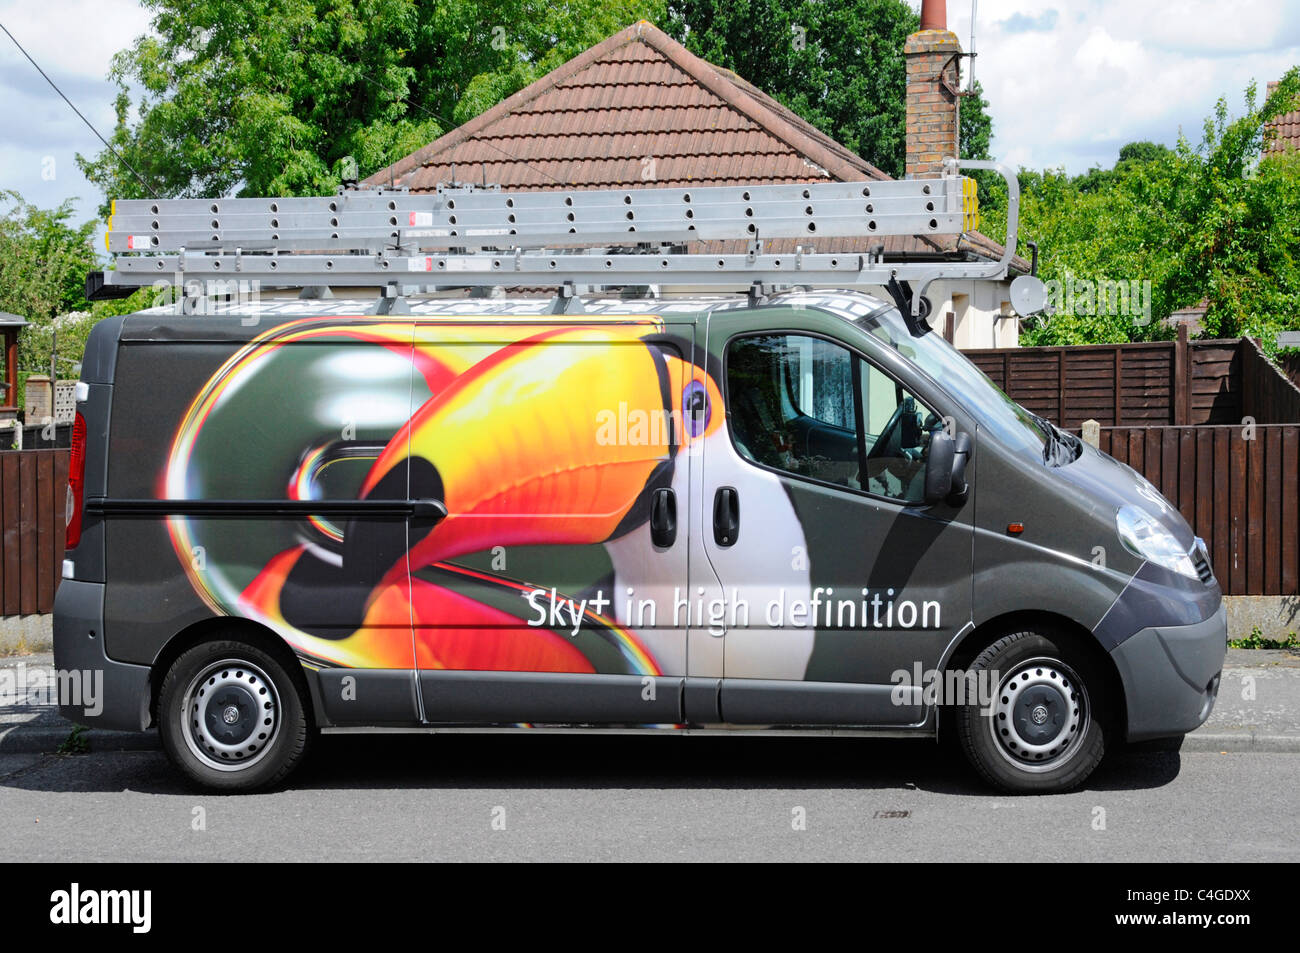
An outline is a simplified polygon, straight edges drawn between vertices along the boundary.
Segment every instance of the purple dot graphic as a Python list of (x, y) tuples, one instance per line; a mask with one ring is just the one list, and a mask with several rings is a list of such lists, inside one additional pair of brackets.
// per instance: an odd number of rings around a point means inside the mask
[(705, 432), (710, 421), (712, 409), (706, 387), (701, 381), (693, 380), (684, 388), (682, 404), (687, 431), (692, 438), (698, 437)]

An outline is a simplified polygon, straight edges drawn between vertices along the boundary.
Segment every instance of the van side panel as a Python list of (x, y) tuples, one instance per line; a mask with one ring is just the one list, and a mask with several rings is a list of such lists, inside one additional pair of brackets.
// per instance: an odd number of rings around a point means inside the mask
[[(1056, 469), (1030, 466), (999, 448), (993, 440), (984, 440), (974, 464), (980, 481), (974, 549), (975, 625), (1012, 611), (1034, 610), (1061, 615), (1092, 631), (1118, 597), (1142, 563), (1120, 545), (1114, 530), (1114, 511), (1097, 507), (1095, 500), (1074, 493)], [(1022, 523), (1024, 531), (1015, 536), (1007, 531), (1009, 523)]]
[(374, 461), (394, 440), (402, 450), (411, 384), (410, 321), (302, 318), (274, 323), (175, 318), (169, 321), (150, 315), (129, 326), (118, 359), (106, 518), (108, 522), (108, 642), (111, 654), (130, 661), (152, 662), (172, 635), (198, 620), (229, 615), (251, 619), (279, 634), (306, 665), (367, 669), (412, 668), (409, 614), (392, 607), (388, 592), (406, 590), (407, 477), (403, 453), (385, 485), (366, 485)]
[[(115, 500), (138, 500), (163, 498), (161, 482), (174, 436), (184, 411), (207, 376), (236, 351), (237, 344), (159, 344), (123, 343), (116, 361), (116, 380), (109, 440), (105, 497)], [(150, 665), (172, 636), (189, 625), (215, 615), (196, 594), (172, 546), (165, 518), (118, 517), (110, 508), (98, 517), (103, 522), (105, 541), (105, 645), (109, 656), (126, 662)]]

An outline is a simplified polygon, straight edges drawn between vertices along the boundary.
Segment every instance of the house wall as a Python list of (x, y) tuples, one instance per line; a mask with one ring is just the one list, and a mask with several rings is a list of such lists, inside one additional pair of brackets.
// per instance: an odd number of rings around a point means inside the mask
[(926, 293), (933, 305), (930, 321), (932, 326), (942, 334), (946, 326), (946, 317), (950, 312), (955, 316), (953, 344), (960, 349), (978, 349), (1012, 347), (1018, 347), (1018, 319), (1013, 315), (1010, 305), (1009, 282), (941, 281), (931, 284)]

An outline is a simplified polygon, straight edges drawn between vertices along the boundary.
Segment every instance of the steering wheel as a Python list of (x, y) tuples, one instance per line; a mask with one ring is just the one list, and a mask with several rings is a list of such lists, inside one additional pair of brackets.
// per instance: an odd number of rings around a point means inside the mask
[(901, 455), (901, 448), (895, 448), (895, 452), (886, 454), (898, 437), (904, 409), (902, 404), (899, 404), (881, 431), (867, 458), (869, 460), (885, 456), (895, 457)]

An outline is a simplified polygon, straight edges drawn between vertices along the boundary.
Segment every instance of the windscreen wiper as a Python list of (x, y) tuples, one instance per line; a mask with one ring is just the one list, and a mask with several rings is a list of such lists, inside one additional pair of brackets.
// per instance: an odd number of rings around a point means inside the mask
[(1045, 465), (1053, 466), (1057, 463), (1058, 449), (1064, 445), (1060, 432), (1049, 420), (1025, 410), (1026, 414), (1036, 422), (1046, 437), (1043, 450), (1043, 461)]

